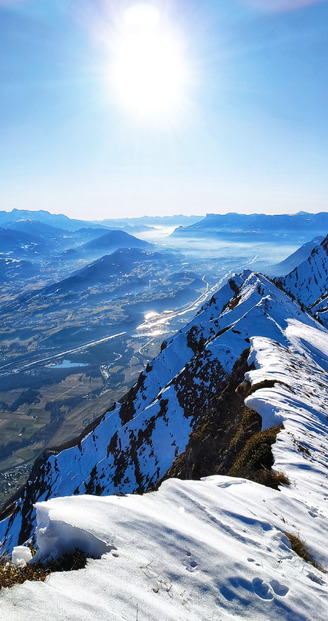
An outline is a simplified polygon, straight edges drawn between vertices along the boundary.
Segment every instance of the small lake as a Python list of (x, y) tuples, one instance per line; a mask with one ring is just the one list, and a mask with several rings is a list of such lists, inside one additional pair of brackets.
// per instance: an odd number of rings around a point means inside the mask
[(55, 365), (53, 364), (49, 365), (52, 366), (50, 367), (55, 369), (62, 368), (70, 368), (85, 367), (89, 366), (88, 363), (73, 362), (64, 359), (63, 361)]

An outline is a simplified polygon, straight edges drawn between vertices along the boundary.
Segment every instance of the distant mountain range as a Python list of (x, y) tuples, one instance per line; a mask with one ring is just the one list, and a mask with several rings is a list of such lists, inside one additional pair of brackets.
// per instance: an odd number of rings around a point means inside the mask
[(179, 227), (171, 234), (175, 238), (187, 239), (194, 238), (201, 239), (208, 238), (241, 243), (256, 242), (260, 243), (276, 240), (278, 244), (298, 243), (302, 244), (310, 240), (328, 230), (328, 212), (315, 214), (300, 212), (294, 215), (277, 215), (253, 214), (247, 215), (234, 213), (222, 214), (209, 214), (201, 221), (186, 227)]
[[(10, 281), (9, 274), (15, 278), (16, 287), (12, 294), (19, 292), (19, 286), (24, 290), (25, 286), (40, 279), (45, 283), (55, 282), (64, 277), (70, 275), (83, 266), (106, 255), (109, 255), (119, 249), (140, 249), (151, 250), (155, 248), (152, 244), (141, 240), (121, 230), (110, 230), (105, 227), (96, 226), (92, 228), (84, 226), (75, 230), (65, 230), (41, 221), (25, 218), (10, 222), (6, 227), (0, 227), (0, 260), (8, 259), (3, 265), (2, 282), (7, 282), (10, 288)], [(43, 216), (46, 220), (46, 211)], [(60, 218), (59, 224), (63, 223)]]
[(14, 254), (21, 253), (48, 256), (50, 253), (54, 255), (68, 248), (77, 249), (81, 255), (95, 254), (99, 257), (114, 251), (119, 248), (151, 248), (151, 244), (136, 238), (121, 230), (109, 230), (103, 227), (88, 228), (84, 227), (71, 232), (66, 232), (59, 228), (54, 227), (36, 220), (23, 220), (11, 223), (6, 227), (0, 228), (0, 252)]
[(115, 229), (120, 229), (130, 233), (148, 230), (154, 227), (168, 227), (186, 225), (192, 224), (202, 219), (202, 216), (185, 216), (181, 215), (169, 216), (146, 216), (135, 218), (114, 218), (101, 220), (97, 221), (72, 219), (62, 214), (53, 214), (44, 210), (35, 211), (14, 209), (10, 212), (0, 211), (0, 226), (5, 227), (13, 228), (13, 225), (23, 231), (29, 232), (29, 227), (35, 228), (35, 234), (37, 234), (37, 224), (32, 224), (37, 222), (56, 229), (73, 232), (85, 227), (92, 228)]
[[(222, 214), (208, 214), (204, 217), (198, 216), (174, 216), (106, 219), (101, 221), (86, 221), (69, 218), (62, 214), (52, 214), (44, 210), (34, 211), (14, 209), (10, 212), (0, 211), (0, 226), (18, 230), (38, 236), (43, 236), (47, 226), (47, 234), (57, 236), (59, 231), (72, 232), (85, 228), (102, 230), (115, 229), (120, 229), (130, 233), (144, 231), (153, 227), (178, 227), (172, 235), (177, 238), (188, 238), (198, 237), (199, 239), (208, 237), (240, 242), (277, 240), (281, 243), (287, 243), (291, 241), (302, 244), (320, 235), (328, 229), (328, 213), (324, 212), (316, 214), (301, 212), (291, 215), (241, 214), (234, 213)], [(43, 229), (40, 224), (44, 225)]]
[[(10, 227), (11, 224), (16, 223), (20, 223), (24, 228), (24, 221), (28, 221), (37, 222), (66, 231), (72, 231), (77, 230), (86, 226), (86, 220), (80, 220), (72, 219), (62, 214), (52, 214), (47, 211), (43, 210), (34, 211), (13, 209), (12, 212), (0, 211), (0, 226), (5, 226)], [(87, 226), (91, 228), (99, 228), (100, 224), (88, 221)]]
[[(132, 286), (132, 280), (139, 280), (140, 274), (136, 273), (134, 275), (134, 270), (138, 270), (141, 266), (155, 266), (157, 261), (162, 262), (173, 260), (168, 253), (152, 252), (141, 248), (151, 248), (153, 247), (145, 242), (140, 242), (140, 248), (136, 247), (120, 249), (105, 255), (77, 271), (67, 278), (44, 288), (37, 294), (47, 296), (52, 293), (58, 295), (67, 293), (68, 294), (85, 289), (92, 286), (109, 284), (123, 278), (125, 275), (126, 280), (126, 284)], [(132, 236), (125, 234), (129, 239)], [(105, 249), (102, 247), (101, 255)], [(120, 282), (120, 288), (124, 284)]]
[[(121, 248), (129, 248), (150, 250), (155, 249), (153, 245), (145, 241), (139, 239), (121, 230), (112, 230), (93, 238), (70, 251), (75, 254), (75, 257), (92, 259), (93, 258), (99, 258), (105, 255), (108, 255)], [(66, 251), (66, 256), (68, 255), (69, 251)]]
[(134, 218), (110, 219), (106, 219), (98, 222), (109, 227), (118, 226), (125, 228), (127, 225), (131, 227), (153, 227), (160, 226), (165, 227), (186, 225), (191, 225), (203, 219), (203, 216), (195, 216), (175, 215), (173, 216), (146, 216)]

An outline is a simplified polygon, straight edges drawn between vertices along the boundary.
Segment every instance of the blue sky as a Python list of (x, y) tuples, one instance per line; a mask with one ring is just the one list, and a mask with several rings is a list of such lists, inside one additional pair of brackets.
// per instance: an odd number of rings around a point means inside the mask
[(184, 58), (188, 66), (188, 81), (178, 113), (164, 122), (160, 119), (149, 124), (130, 114), (118, 101), (108, 74), (114, 57), (112, 43), (117, 33), (117, 24), (128, 7), (138, 2), (124, 0), (0, 0), (0, 209), (42, 209), (88, 219), (147, 215), (224, 213), (228, 211), (278, 213), (305, 210), (314, 212), (327, 210), (328, 182), (328, 5), (326, 0), (168, 0), (148, 2), (158, 9), (162, 22), (183, 41)]

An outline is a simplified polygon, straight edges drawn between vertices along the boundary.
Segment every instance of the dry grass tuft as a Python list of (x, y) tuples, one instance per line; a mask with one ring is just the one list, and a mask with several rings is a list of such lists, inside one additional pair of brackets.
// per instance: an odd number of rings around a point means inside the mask
[(290, 484), (289, 480), (285, 474), (281, 472), (275, 472), (271, 470), (273, 465), (272, 446), (275, 443), (277, 435), (283, 426), (276, 426), (259, 432), (251, 437), (239, 454), (234, 464), (227, 474), (231, 476), (242, 477), (278, 490), (280, 484)]
[(26, 581), (44, 581), (49, 574), (53, 572), (72, 571), (85, 567), (86, 563), (86, 556), (80, 549), (76, 548), (74, 552), (65, 554), (59, 559), (51, 560), (46, 563), (36, 562), (38, 563), (28, 564), (23, 567), (18, 567), (14, 566), (9, 558), (3, 553), (0, 558), (0, 589), (12, 587), (18, 584), (21, 584)]
[(290, 542), (292, 550), (299, 556), (306, 561), (321, 571), (324, 571), (322, 567), (315, 562), (308, 551), (305, 543), (301, 538), (296, 535), (286, 532), (284, 533)]
[(266, 486), (274, 489), (278, 489), (279, 485), (290, 485), (290, 481), (284, 472), (280, 471), (275, 472), (266, 468), (263, 468), (258, 471), (257, 475), (255, 475), (254, 480), (259, 483)]

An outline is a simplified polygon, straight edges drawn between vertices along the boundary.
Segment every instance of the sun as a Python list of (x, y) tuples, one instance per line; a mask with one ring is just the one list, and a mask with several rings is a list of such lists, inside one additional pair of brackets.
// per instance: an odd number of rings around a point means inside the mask
[(162, 23), (160, 10), (153, 5), (145, 3), (137, 3), (129, 7), (123, 14), (115, 39), (112, 51), (113, 57), (110, 70), (110, 79), (112, 91), (118, 104), (125, 110), (140, 118), (151, 120), (155, 118), (172, 117), (182, 106), (189, 75), (187, 63), (185, 57), (182, 37), (178, 35), (172, 25)]

